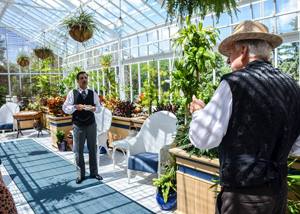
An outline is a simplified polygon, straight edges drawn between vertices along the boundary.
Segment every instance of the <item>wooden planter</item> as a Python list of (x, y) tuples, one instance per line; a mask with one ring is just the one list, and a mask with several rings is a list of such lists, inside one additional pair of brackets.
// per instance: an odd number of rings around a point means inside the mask
[(177, 213), (184, 214), (215, 214), (215, 205), (217, 193), (215, 191), (221, 188), (218, 186), (211, 188), (215, 183), (212, 182), (212, 179), (218, 177), (219, 167), (219, 161), (215, 159), (212, 160), (207, 158), (201, 157), (191, 156), (186, 152), (179, 148), (173, 148), (168, 151), (175, 156), (178, 169), (176, 173), (177, 177)]
[(61, 130), (65, 132), (65, 139), (69, 133), (72, 129), (72, 116), (57, 117), (49, 115), (47, 115), (48, 121), (49, 121), (50, 133), (51, 133), (52, 145), (57, 148), (57, 141), (56, 134), (58, 130)]
[(93, 35), (93, 31), (91, 31), (84, 27), (80, 27), (79, 25), (77, 26), (73, 26), (69, 31), (70, 36), (75, 40), (79, 42), (84, 42), (90, 39)]
[(130, 133), (130, 130), (134, 129), (136, 130), (140, 130), (140, 129), (143, 124), (145, 120), (145, 118), (138, 117), (134, 118), (122, 117), (117, 116), (113, 116), (112, 121), (111, 127), (109, 131), (109, 146), (112, 146), (112, 141), (123, 139), (127, 137)]
[(49, 49), (39, 48), (38, 49), (34, 49), (34, 52), (37, 57), (41, 59), (45, 59), (50, 57), (53, 56), (53, 52)]
[(27, 57), (23, 57), (18, 59), (17, 58), (17, 62), (21, 67), (25, 67), (28, 66), (30, 63), (29, 58)]

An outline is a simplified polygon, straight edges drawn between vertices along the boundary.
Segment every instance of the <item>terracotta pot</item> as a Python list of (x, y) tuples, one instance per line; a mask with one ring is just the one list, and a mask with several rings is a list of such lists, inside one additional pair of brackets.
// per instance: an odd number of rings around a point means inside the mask
[(25, 67), (29, 65), (30, 61), (29, 62), (29, 58), (21, 58), (17, 60), (17, 62), (21, 67)]
[(75, 40), (79, 42), (84, 42), (90, 39), (93, 35), (93, 31), (88, 30), (87, 28), (78, 26), (73, 26), (75, 27), (72, 27), (69, 31), (70, 36)]

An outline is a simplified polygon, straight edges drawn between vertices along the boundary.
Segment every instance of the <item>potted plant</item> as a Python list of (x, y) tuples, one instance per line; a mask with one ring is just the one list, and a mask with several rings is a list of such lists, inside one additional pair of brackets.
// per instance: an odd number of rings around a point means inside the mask
[(236, 0), (222, 0), (224, 1), (208, 0), (204, 1), (194, 0), (185, 1), (179, 0), (164, 0), (162, 4), (166, 6), (166, 9), (168, 13), (169, 18), (172, 19), (176, 16), (181, 22), (187, 16), (197, 15), (202, 17), (203, 18), (209, 13), (215, 12), (214, 13), (218, 19), (224, 11), (231, 15), (231, 9), (232, 9), (236, 10), (237, 4)]
[(21, 67), (25, 67), (29, 65), (30, 63), (30, 59), (28, 55), (24, 54), (19, 54), (17, 58), (17, 62)]
[(90, 39), (93, 35), (93, 33), (96, 28), (96, 26), (92, 15), (86, 12), (81, 9), (78, 15), (75, 15), (64, 20), (63, 25), (66, 26), (69, 31), (70, 36), (75, 40), (79, 42), (84, 42)]
[(157, 179), (153, 179), (153, 185), (157, 187), (156, 200), (162, 210), (171, 210), (175, 208), (177, 203), (176, 182), (176, 165), (174, 161), (170, 165), (166, 166), (166, 172), (158, 178)]
[(53, 51), (49, 48), (45, 46), (41, 46), (43, 47), (38, 47), (33, 50), (35, 54), (38, 58), (43, 60), (53, 56)]
[(65, 133), (63, 132), (65, 131), (59, 130), (56, 132), (57, 144), (59, 151), (66, 151), (66, 144), (64, 140)]

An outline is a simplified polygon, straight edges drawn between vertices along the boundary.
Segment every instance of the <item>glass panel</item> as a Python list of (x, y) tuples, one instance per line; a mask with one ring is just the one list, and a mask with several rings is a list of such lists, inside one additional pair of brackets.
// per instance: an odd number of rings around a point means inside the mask
[(237, 23), (243, 21), (243, 20), (247, 20), (251, 19), (252, 15), (251, 14), (251, 10), (249, 4), (248, 6), (242, 7), (240, 7), (238, 13), (237, 11), (237, 16), (238, 16), (237, 18), (234, 14), (232, 17), (233, 21), (233, 23)]
[(270, 19), (264, 19), (263, 21), (259, 21), (261, 22), (268, 27), (269, 31), (269, 32), (273, 32), (274, 34), (275, 30), (274, 25), (274, 20), (276, 19), (272, 18), (268, 18)]
[(122, 43), (122, 49), (130, 47), (129, 46), (129, 40), (123, 40)]
[(19, 80), (19, 76), (17, 75), (11, 75), (10, 78), (11, 84), (12, 96), (17, 96), (21, 97), (22, 96), (20, 92), (21, 92), (20, 87)]
[(157, 40), (157, 32), (155, 31), (151, 31), (153, 32), (149, 32), (148, 35), (148, 41), (152, 41), (150, 42), (155, 41)]
[(153, 55), (158, 53), (158, 43), (152, 43), (154, 44), (150, 44), (149, 47), (149, 55)]
[(125, 98), (126, 100), (130, 100), (130, 76), (129, 65), (124, 65), (124, 79), (125, 89), (124, 87), (125, 94)]
[[(0, 106), (2, 106), (5, 102), (5, 96), (9, 93), (8, 90), (8, 76), (6, 75), (0, 75), (0, 84), (1, 82), (0, 89)], [(1, 71), (2, 73), (2, 68)]]
[(143, 44), (147, 43), (147, 38), (146, 34), (143, 34), (139, 36), (139, 43), (140, 45)]
[(219, 20), (217, 20), (216, 26), (218, 27), (222, 26), (226, 26), (230, 24), (231, 23), (231, 19), (230, 15), (229, 15), (226, 13), (222, 13), (220, 16)]
[(169, 100), (169, 93), (166, 93), (169, 91), (170, 87), (170, 81), (169, 64), (169, 60), (167, 59), (165, 60), (160, 60), (160, 69), (161, 93), (161, 101), (166, 102)]
[(208, 15), (210, 16), (206, 16), (203, 22), (204, 27), (213, 26), (213, 19), (212, 15)]
[(141, 84), (141, 91), (143, 91), (144, 87), (145, 81), (148, 81), (148, 68), (147, 63), (142, 63), (140, 64), (140, 68)]
[(219, 39), (221, 41), (225, 38), (229, 36), (231, 32), (231, 27), (227, 27), (225, 28), (219, 29), (220, 32)]
[(289, 14), (291, 15), (286, 15), (278, 17), (277, 26), (278, 33), (285, 33), (290, 32), (297, 31), (297, 15), (295, 14)]
[(282, 71), (291, 75), (295, 80), (299, 80), (299, 42), (294, 42), (292, 43), (285, 43), (278, 48), (278, 66)]
[(145, 46), (140, 46), (140, 56), (147, 56), (148, 54), (147, 45)]
[(131, 38), (130, 42), (131, 40), (131, 47), (139, 45), (138, 44), (138, 37), (136, 36), (132, 38)]
[(168, 28), (164, 28), (160, 30), (159, 31), (159, 40), (169, 39), (169, 29)]
[(263, 5), (262, 15), (263, 17), (270, 16), (274, 14), (274, 1), (272, 0), (266, 0)]
[(134, 47), (136, 48), (132, 48), (131, 51), (131, 57), (135, 58), (138, 57), (138, 47)]
[(261, 2), (254, 2), (256, 3), (252, 3), (252, 5), (253, 15), (254, 19), (260, 18), (262, 15), (261, 6)]
[(159, 42), (159, 53), (164, 52), (170, 52), (170, 41), (169, 40), (165, 41)]
[(133, 100), (136, 100), (137, 99), (139, 94), (138, 93), (138, 65), (136, 64), (132, 64), (131, 66), (132, 78), (132, 82), (133, 86), (132, 84), (133, 96)]
[[(297, 10), (297, 7), (298, 9), (300, 2), (299, 4), (299, 0), (280, 0), (276, 0), (276, 9), (277, 13), (287, 12), (289, 11), (293, 11)], [(298, 3), (296, 2), (298, 1)]]

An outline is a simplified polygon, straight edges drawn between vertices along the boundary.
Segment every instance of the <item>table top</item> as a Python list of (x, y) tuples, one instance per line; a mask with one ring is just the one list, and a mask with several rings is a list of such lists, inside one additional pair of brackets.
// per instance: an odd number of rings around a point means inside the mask
[(42, 112), (34, 111), (23, 111), (13, 114), (13, 117), (18, 120), (26, 119), (30, 120), (28, 119), (32, 119), (39, 118), (41, 114), (40, 113)]

